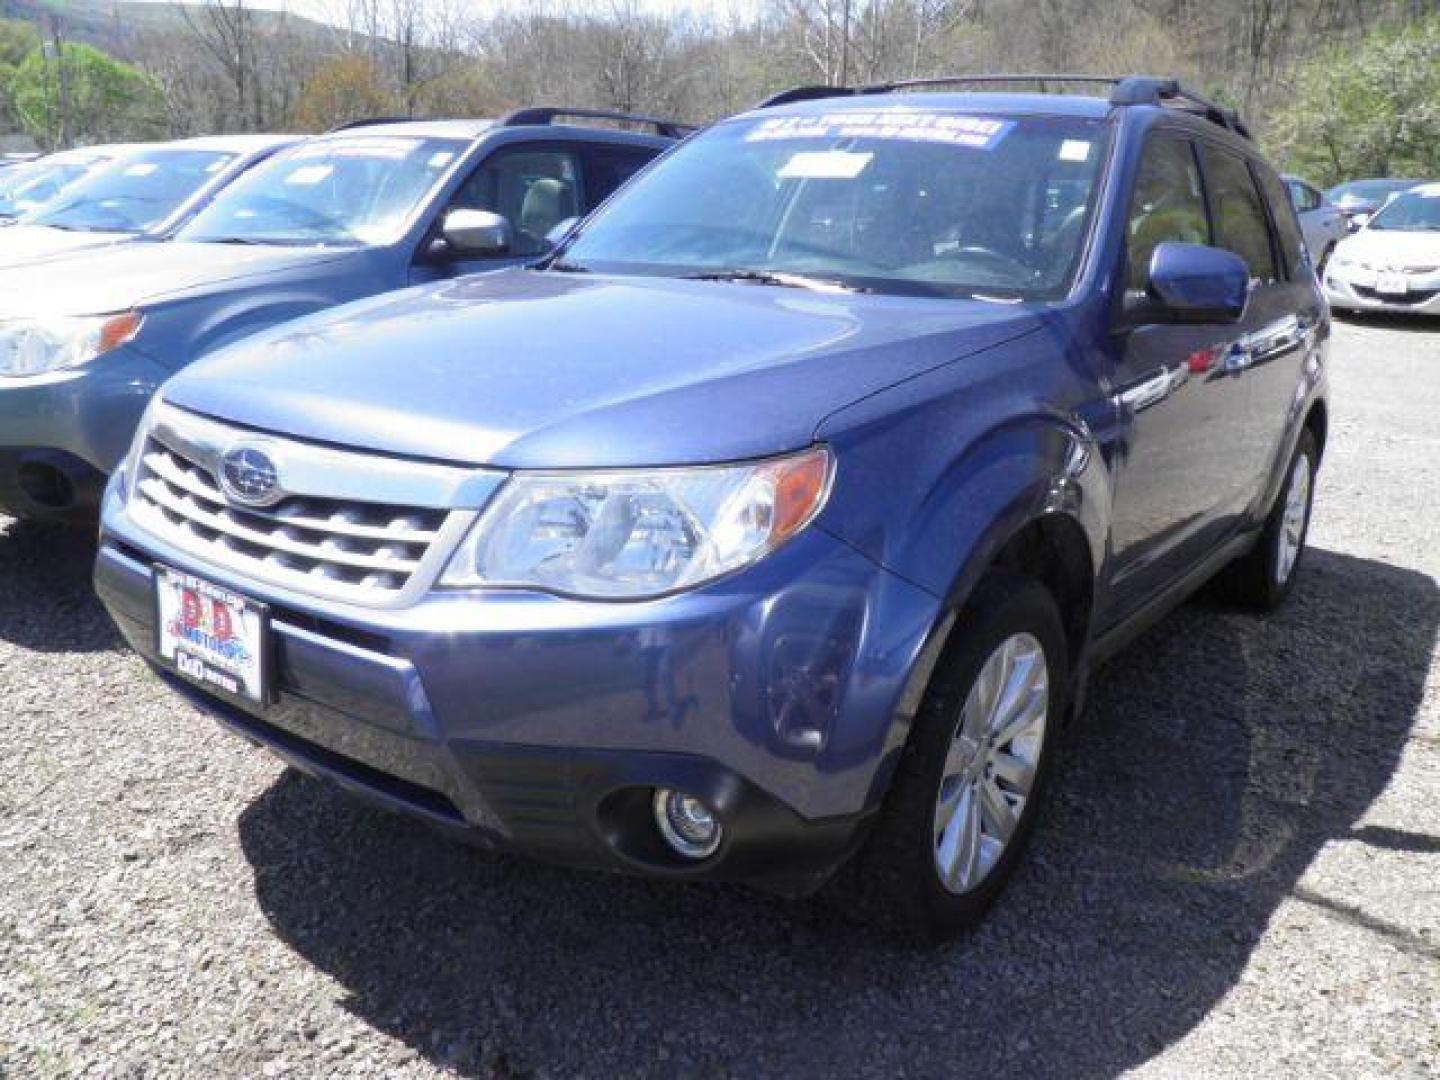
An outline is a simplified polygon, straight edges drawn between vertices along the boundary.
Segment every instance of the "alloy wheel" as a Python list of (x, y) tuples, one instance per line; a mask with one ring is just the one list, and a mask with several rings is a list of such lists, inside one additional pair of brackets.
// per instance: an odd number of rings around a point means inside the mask
[(1281, 523), (1276, 542), (1278, 546), (1275, 562), (1275, 573), (1276, 583), (1282, 585), (1286, 583), (1293, 571), (1302, 547), (1310, 504), (1311, 468), (1309, 457), (1301, 452), (1296, 458), (1288, 483)]
[(1034, 784), (1045, 740), (1049, 702), (1049, 675), (1043, 646), (1033, 634), (1019, 632), (1002, 641), (985, 661), (965, 700), (946, 758), (934, 813), (935, 866), (942, 884), (952, 893), (966, 893), (980, 884), (996, 866), (1017, 828)]

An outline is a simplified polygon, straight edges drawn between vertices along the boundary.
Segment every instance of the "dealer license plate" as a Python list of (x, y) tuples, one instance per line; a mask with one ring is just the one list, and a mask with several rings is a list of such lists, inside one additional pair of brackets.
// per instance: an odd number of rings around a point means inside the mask
[(1406, 275), (1398, 273), (1382, 273), (1378, 277), (1376, 287), (1377, 292), (1389, 295), (1405, 295), (1408, 291), (1408, 280)]
[(268, 702), (268, 608), (262, 604), (189, 574), (166, 567), (155, 566), (158, 653), (162, 661), (185, 678), (210, 690), (257, 704)]

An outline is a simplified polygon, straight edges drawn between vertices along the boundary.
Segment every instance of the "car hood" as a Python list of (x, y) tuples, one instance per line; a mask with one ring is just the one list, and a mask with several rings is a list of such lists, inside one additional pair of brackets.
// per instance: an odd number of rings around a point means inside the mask
[(865, 396), (961, 356), (1019, 336), (1039, 325), (1036, 312), (978, 302), (810, 292), (773, 286), (514, 270), (478, 276), (365, 301), (310, 318), (223, 350), (181, 372), (163, 392), (172, 404), (258, 429), (331, 443), (429, 459), (519, 468), (683, 464), (755, 457), (808, 445), (825, 416)]
[(1336, 253), (1346, 258), (1360, 260), (1379, 268), (1440, 267), (1440, 232), (1386, 230), (1366, 229), (1343, 241)]
[(0, 234), (0, 267), (27, 264), (35, 260), (76, 251), (98, 248), (135, 240), (133, 233), (66, 230), (38, 225), (13, 224)]
[[(103, 250), (81, 252), (48, 262), (42, 274), (30, 266), (0, 266), (0, 316), (15, 314), (85, 315), (115, 312), (193, 292), (203, 292), (232, 281), (338, 260), (354, 253), (347, 249), (284, 248), (173, 242), (138, 242), (111, 246)], [(10, 240), (11, 232), (0, 235), (0, 250)]]

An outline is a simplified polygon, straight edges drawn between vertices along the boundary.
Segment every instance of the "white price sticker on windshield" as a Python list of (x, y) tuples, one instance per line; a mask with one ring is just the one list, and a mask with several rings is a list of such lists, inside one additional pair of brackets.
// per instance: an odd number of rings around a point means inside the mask
[(284, 181), (287, 185), (308, 186), (316, 185), (330, 176), (334, 171), (334, 166), (317, 164), (302, 167), (289, 174)]
[(855, 179), (869, 164), (873, 157), (872, 153), (856, 153), (837, 150), (833, 151), (796, 152), (777, 173), (781, 179)]
[(124, 170), (124, 175), (128, 177), (142, 177), (150, 175), (156, 171), (158, 167), (155, 163), (147, 163), (143, 162), (130, 165)]
[(1065, 139), (1062, 143), (1058, 153), (1058, 160), (1078, 163), (1087, 161), (1091, 150), (1091, 142), (1086, 140)]

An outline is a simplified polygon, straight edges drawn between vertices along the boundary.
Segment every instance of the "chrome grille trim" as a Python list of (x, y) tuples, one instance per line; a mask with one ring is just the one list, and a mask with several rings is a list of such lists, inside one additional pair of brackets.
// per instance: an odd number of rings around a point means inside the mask
[[(373, 607), (396, 607), (410, 604), (431, 588), (452, 552), (505, 474), (495, 471), (430, 464), (326, 447), (222, 424), (161, 403), (155, 406), (132, 459), (128, 513), (139, 526), (171, 545), (244, 578), (327, 599)], [(282, 462), (283, 499), (262, 509), (235, 503), (224, 494), (217, 479), (220, 459), (235, 443), (262, 444)]]

